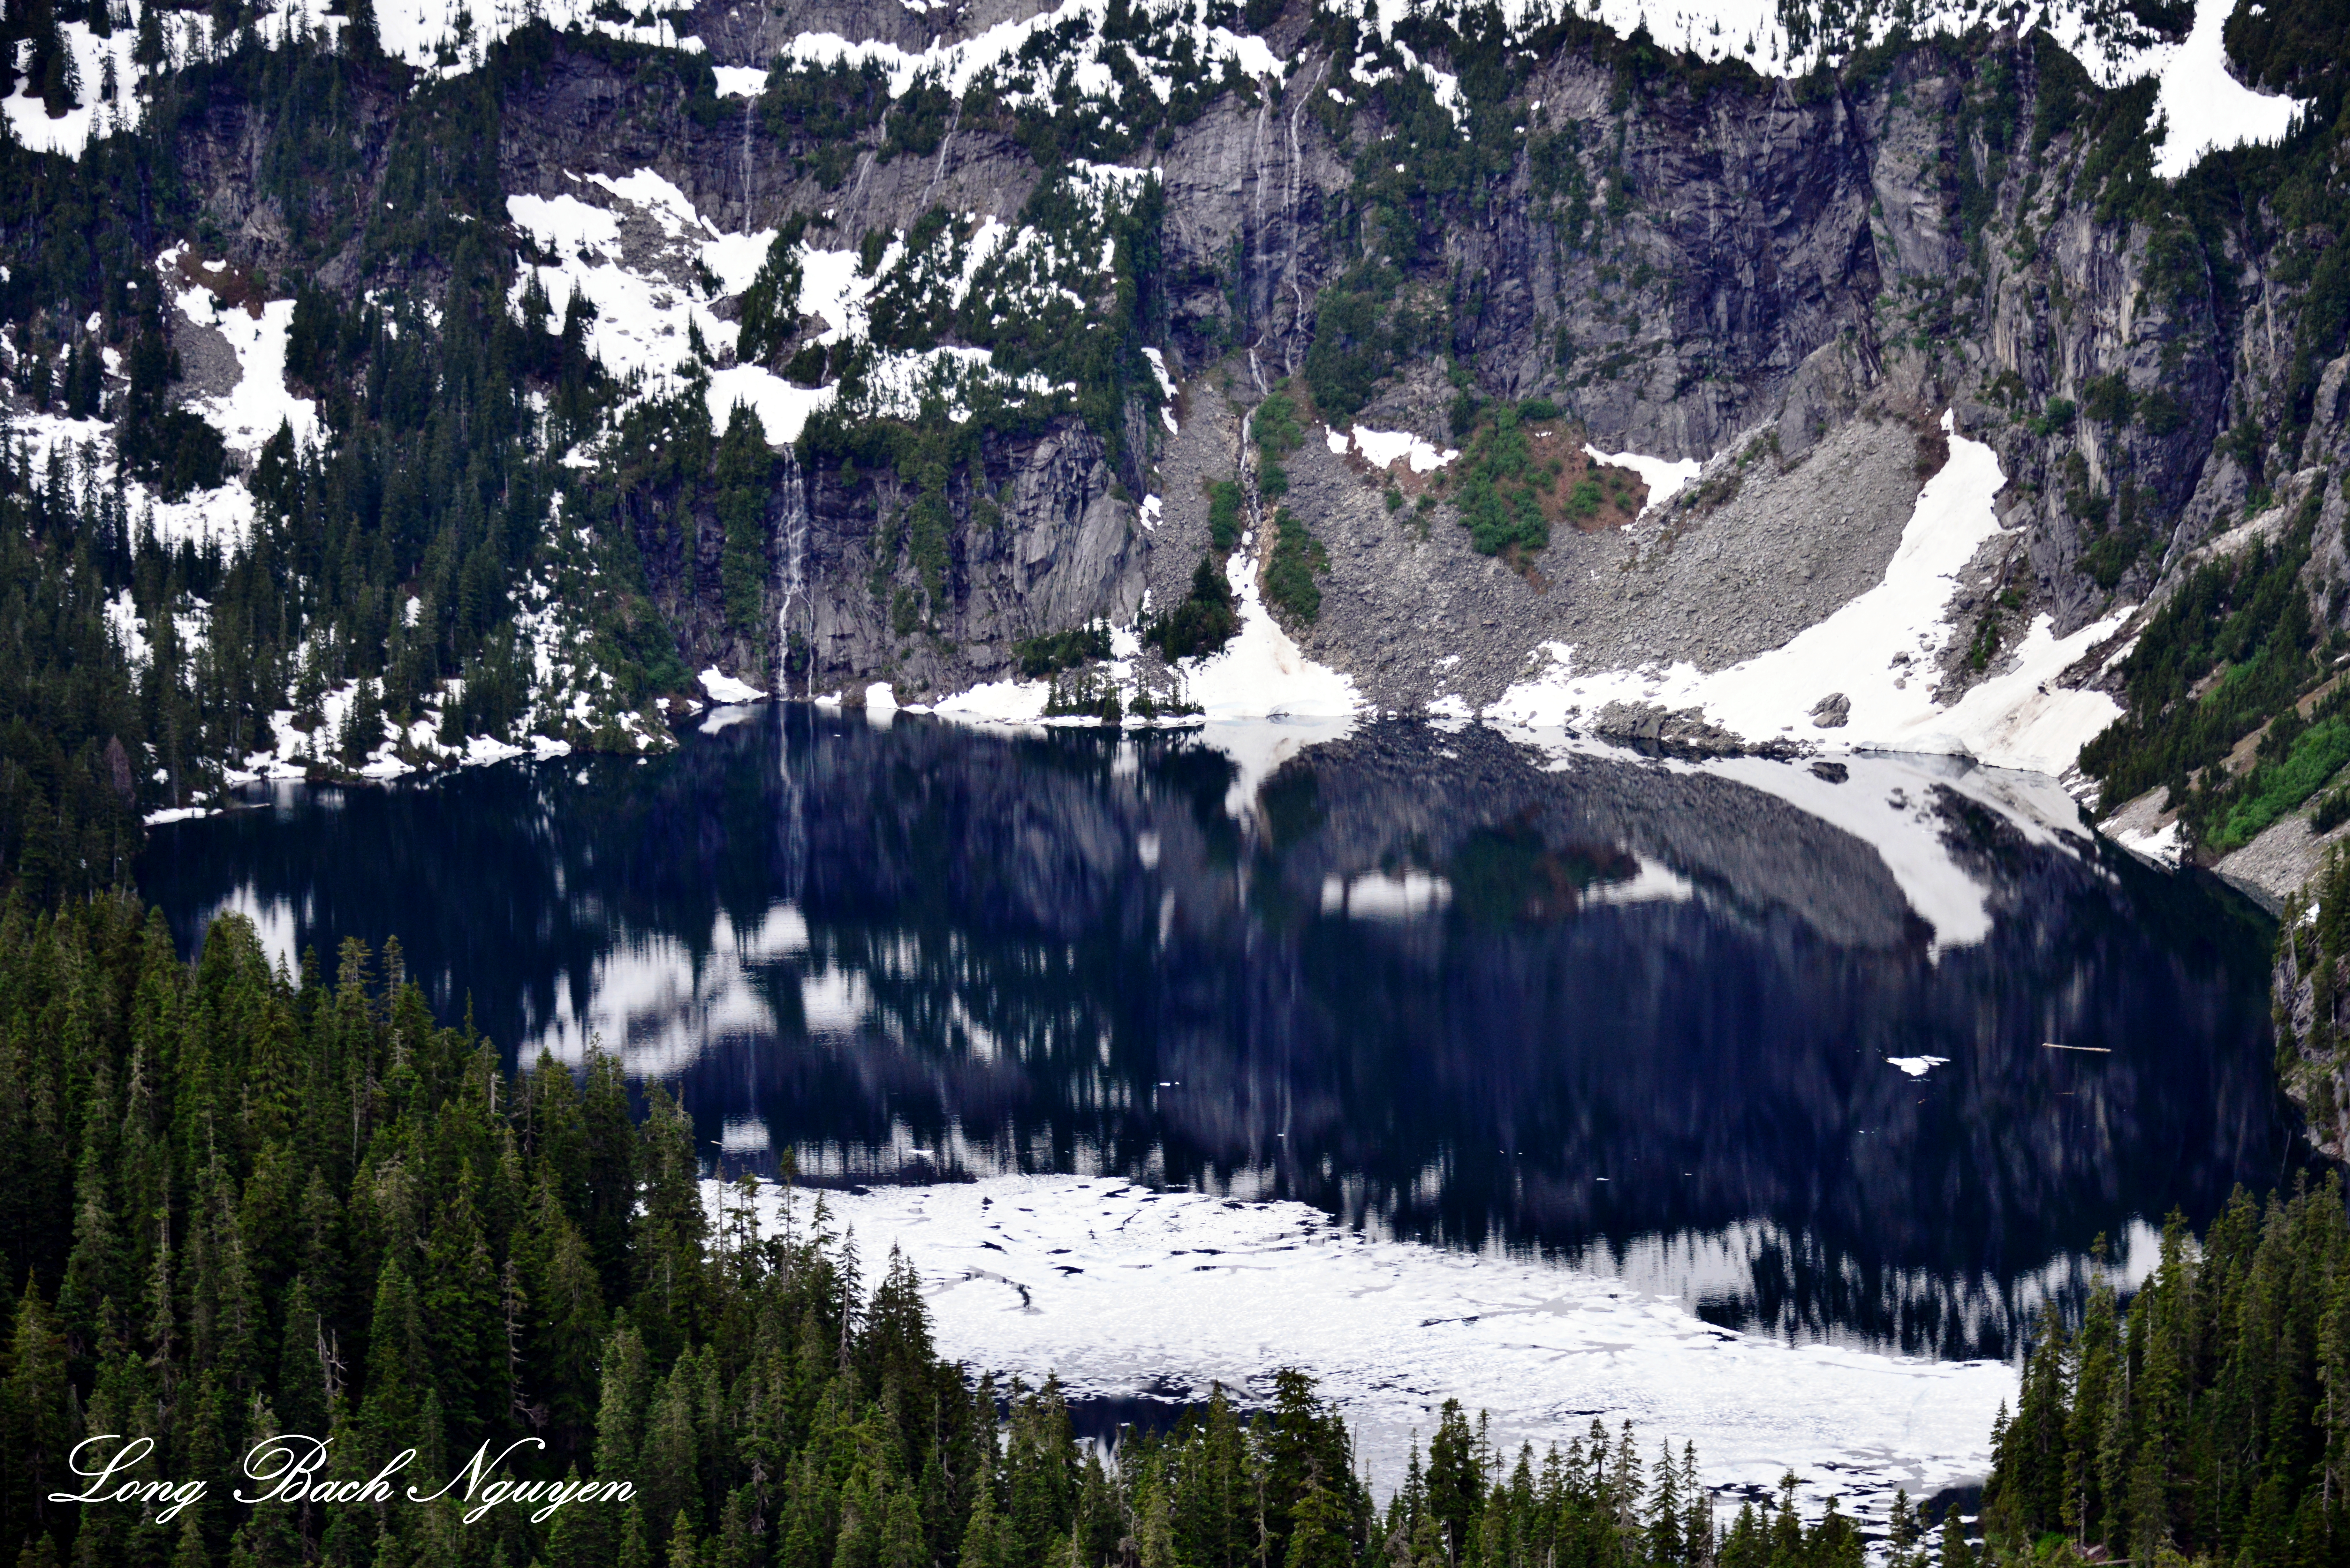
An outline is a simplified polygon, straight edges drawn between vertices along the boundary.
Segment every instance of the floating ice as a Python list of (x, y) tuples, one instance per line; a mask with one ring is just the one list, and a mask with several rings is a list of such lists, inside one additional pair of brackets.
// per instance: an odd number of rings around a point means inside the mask
[(1934, 1067), (1946, 1064), (1950, 1059), (1939, 1056), (1922, 1055), (1910, 1057), (1887, 1057), (1887, 1064), (1914, 1078), (1923, 1077)]
[[(1693, 1441), (1711, 1485), (1771, 1488), (1792, 1467), (1814, 1501), (1830, 1492), (1881, 1506), (1898, 1484), (1918, 1498), (1987, 1473), (1991, 1420), (2019, 1385), (2004, 1364), (1921, 1361), (1821, 1345), (1800, 1347), (1724, 1331), (1700, 1321), (1678, 1299), (1649, 1295), (1591, 1272), (1503, 1253), (1454, 1251), (1348, 1232), (1303, 1203), (1242, 1203), (1188, 1190), (1156, 1193), (1118, 1179), (1008, 1176), (972, 1183), (826, 1196), (869, 1259), (899, 1244), (921, 1275), (942, 1355), (1035, 1381), (1054, 1371), (1077, 1397), (1204, 1397), (1211, 1381), (1259, 1393), (1276, 1368), (1310, 1370), (1352, 1424), (1378, 1489), (1396, 1486), (1415, 1434), (1424, 1443), (1445, 1397), (1492, 1413), (1496, 1445), (1565, 1443), (1599, 1419), (1635, 1421), (1645, 1443)], [(762, 1198), (770, 1222), (779, 1203), (772, 1187)]]

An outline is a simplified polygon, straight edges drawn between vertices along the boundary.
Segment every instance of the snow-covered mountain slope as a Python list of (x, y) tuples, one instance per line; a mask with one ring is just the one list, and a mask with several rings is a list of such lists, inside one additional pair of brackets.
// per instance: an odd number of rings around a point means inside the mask
[[(2214, 181), (2326, 179), (2298, 145), (2271, 154), (2305, 89), (2265, 14), (2203, 5), (2004, 13), (1498, 5), (1433, 11), (1354, 0), (921, 7), (840, 0), (806, 6), (581, 12), (409, 1), (356, 24), (284, 6), (220, 38), (130, 9), (110, 39), (59, 29), (43, 79), (19, 83), (8, 122), (70, 153), (108, 115), (66, 78), (114, 66), (116, 122), (172, 106), (192, 254), (246, 281), (206, 307), (200, 278), (172, 283), (191, 355), (172, 400), (223, 432), (225, 483), (157, 506), (158, 528), (246, 539), (250, 476), (276, 427), (345, 461), (379, 405), (400, 330), (437, 341), (451, 271), (484, 267), (531, 339), (515, 456), (561, 466), (515, 527), (484, 621), (451, 636), (532, 648), (530, 669), (612, 677), (640, 717), (653, 698), (701, 701), (700, 670), (748, 690), (1040, 719), (1058, 678), (1212, 718), (1410, 712), (1624, 732), (1692, 746), (1938, 749), (2061, 773), (2120, 704), (2121, 657), (2186, 549), (2284, 493), (2319, 496), (2316, 527), (2339, 530), (2327, 487), (2298, 481), (2342, 444), (2313, 285), (2318, 228), (2264, 227), (2230, 239), (2204, 219)], [(236, 151), (307, 135), (267, 99), (306, 71), (340, 79), (352, 126), (298, 154), (348, 163), (308, 190)], [(33, 365), (124, 348), (121, 307), (42, 315), (40, 354), (7, 349), (13, 415), (41, 430)], [(293, 309), (307, 287), (388, 321), (381, 347), (295, 350)], [(567, 613), (565, 572), (594, 571), (609, 595), (557, 658), (536, 616)], [(737, 409), (766, 450), (718, 461)], [(99, 424), (117, 421), (125, 374), (110, 365)], [(201, 123), (173, 95), (198, 79), (213, 97)]]

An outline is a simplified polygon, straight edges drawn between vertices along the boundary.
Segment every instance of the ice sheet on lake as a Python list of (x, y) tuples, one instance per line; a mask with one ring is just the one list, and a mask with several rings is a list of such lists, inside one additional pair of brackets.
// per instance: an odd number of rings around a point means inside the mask
[[(1300, 1203), (1244, 1203), (1192, 1192), (1155, 1193), (1117, 1179), (1004, 1176), (972, 1183), (826, 1195), (872, 1263), (899, 1244), (921, 1273), (944, 1355), (1035, 1381), (1052, 1371), (1076, 1395), (1129, 1397), (1175, 1389), (1203, 1397), (1211, 1382), (1260, 1391), (1273, 1370), (1295, 1366), (1315, 1373), (1354, 1426), (1380, 1490), (1395, 1486), (1414, 1435), (1424, 1440), (1445, 1397), (1492, 1413), (1497, 1444), (1566, 1442), (1597, 1418), (1635, 1421), (1645, 1443), (1694, 1441), (1710, 1483), (1768, 1488), (1793, 1467), (1814, 1500), (1831, 1494), (1882, 1506), (1898, 1484), (1917, 1497), (1986, 1474), (1993, 1415), (2018, 1389), (2007, 1365), (1908, 1359), (1831, 1345), (1792, 1346), (1711, 1327), (1674, 1299), (1647, 1295), (1603, 1274), (1491, 1252), (1478, 1254), (1361, 1236)], [(780, 1201), (771, 1187), (764, 1200), (771, 1220)]]

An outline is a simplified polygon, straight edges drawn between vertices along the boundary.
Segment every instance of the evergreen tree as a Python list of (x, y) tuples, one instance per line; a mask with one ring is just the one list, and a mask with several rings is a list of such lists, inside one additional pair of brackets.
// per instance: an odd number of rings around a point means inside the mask
[(739, 401), (732, 409), (715, 459), (716, 508), (723, 533), (722, 588), (728, 623), (740, 632), (755, 633), (762, 625), (763, 589), (767, 576), (766, 511), (774, 463), (759, 416)]

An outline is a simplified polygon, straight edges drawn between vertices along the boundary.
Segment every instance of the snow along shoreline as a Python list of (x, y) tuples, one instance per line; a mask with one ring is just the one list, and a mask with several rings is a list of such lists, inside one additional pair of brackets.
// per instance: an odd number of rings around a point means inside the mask
[[(1957, 633), (1948, 616), (1960, 575), (1981, 546), (2002, 532), (1991, 503), (2006, 481), (1990, 447), (1959, 434), (1946, 413), (1950, 459), (1925, 486), (1881, 582), (1780, 646), (1721, 670), (1701, 670), (1687, 661), (1637, 670), (1578, 670), (1572, 645), (1544, 644), (1546, 669), (1510, 688), (1482, 715), (1489, 720), (1533, 728), (1571, 727), (1615, 704), (1697, 712), (1751, 746), (1797, 741), (1820, 751), (1953, 754), (2015, 770), (2061, 776), (2075, 764), (2081, 747), (2121, 714), (2119, 706), (2105, 693), (2053, 686), (2059, 675), (2123, 625), (2135, 607), (2126, 606), (2060, 639), (2049, 616), (2036, 617), (2007, 666), (1945, 708), (1933, 698), (1939, 665)], [(1842, 702), (1823, 724), (1823, 705)]]
[[(2002, 769), (2062, 777), (2074, 767), (2081, 748), (2122, 712), (2110, 695), (2056, 685), (2059, 676), (2125, 624), (2136, 607), (2126, 605), (2059, 639), (2047, 615), (2037, 616), (1997, 670), (1947, 706), (1935, 700), (1939, 665), (1959, 632), (1950, 618), (1960, 575), (1984, 545), (2002, 533), (1992, 502), (2007, 482), (1991, 448), (1957, 433), (1946, 413), (1951, 459), (1921, 490), (1899, 545), (1879, 583), (1778, 647), (1718, 670), (1701, 670), (1687, 661), (1633, 669), (1581, 668), (1574, 645), (1548, 641), (1532, 654), (1539, 668), (1481, 710), (1451, 696), (1429, 710), (1434, 720), (1477, 720), (1518, 732), (1584, 732), (1610, 706), (1694, 711), (1753, 751), (1790, 745), (1829, 755), (1880, 753), (1956, 756)], [(1345, 721), (1376, 717), (1351, 676), (1309, 659), (1263, 607), (1254, 555), (1243, 546), (1226, 565), (1241, 614), (1241, 630), (1224, 650), (1177, 668), (1210, 722), (1281, 718)], [(925, 711), (975, 723), (1032, 726), (1042, 721), (1048, 683), (1008, 679), (945, 697)], [(1698, 466), (1614, 452), (1606, 461), (1638, 466), (1655, 489), (1678, 488)], [(1130, 660), (1140, 649), (1132, 629), (1121, 632), (1108, 675), (1130, 708), (1135, 686)], [(1822, 704), (1843, 703), (1823, 725)]]
[[(2016, 1371), (2002, 1362), (1938, 1362), (1825, 1345), (1793, 1345), (1704, 1324), (1678, 1298), (1646, 1293), (1596, 1272), (1491, 1250), (1479, 1254), (1352, 1232), (1303, 1202), (1243, 1202), (1208, 1193), (1150, 1190), (1118, 1178), (999, 1176), (968, 1183), (823, 1194), (834, 1224), (852, 1230), (869, 1272), (899, 1246), (920, 1273), (941, 1355), (1033, 1383), (1055, 1374), (1073, 1397), (1204, 1399), (1212, 1382), (1252, 1393), (1284, 1366), (1312, 1372), (1354, 1428), (1360, 1454), (1382, 1496), (1399, 1483), (1412, 1443), (1424, 1443), (1445, 1397), (1490, 1413), (1497, 1447), (1565, 1445), (1598, 1420), (1634, 1423), (1643, 1444), (1695, 1442), (1705, 1480), (1721, 1492), (1771, 1489), (1792, 1468), (1813, 1511), (1829, 1497), (1880, 1515), (1899, 1486), (1917, 1500), (1987, 1475), (1993, 1417), (2018, 1392)], [(768, 1184), (758, 1199), (764, 1227), (779, 1223), (783, 1192)], [(803, 1228), (813, 1203), (795, 1199)]]

